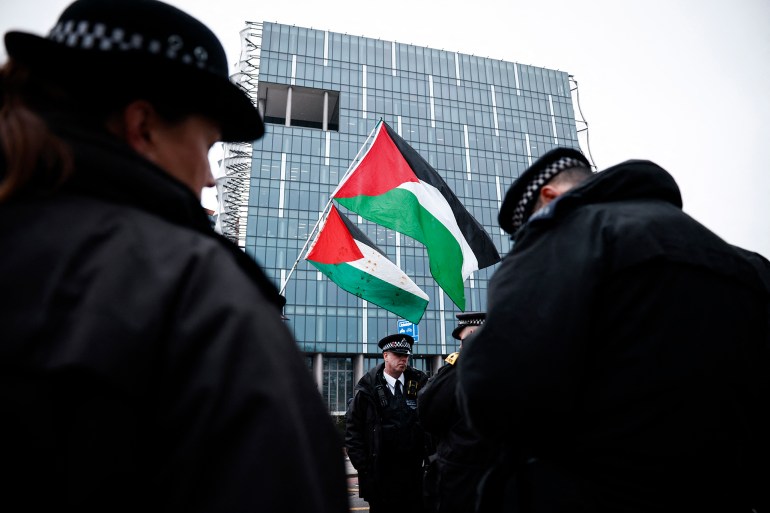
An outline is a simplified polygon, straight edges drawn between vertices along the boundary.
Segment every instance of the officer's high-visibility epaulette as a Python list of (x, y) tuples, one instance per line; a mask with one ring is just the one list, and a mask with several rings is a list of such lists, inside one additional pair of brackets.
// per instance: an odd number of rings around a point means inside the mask
[(459, 352), (456, 352), (449, 354), (445, 359), (446, 362), (452, 365), (454, 365), (457, 360), (459, 356)]

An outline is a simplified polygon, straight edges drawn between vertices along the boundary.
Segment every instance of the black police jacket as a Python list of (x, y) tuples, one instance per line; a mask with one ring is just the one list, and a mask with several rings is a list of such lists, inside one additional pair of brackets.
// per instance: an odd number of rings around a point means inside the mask
[(348, 509), (342, 442), (279, 309), (281, 301), (276, 289), (253, 260), (213, 230), (199, 200), (190, 190), (113, 138), (74, 130), (68, 124), (61, 134), (74, 146), (75, 171), (69, 181), (52, 191), (33, 189), (0, 205), (0, 403), (3, 413), (0, 427), (1, 510), (15, 497), (29, 510), (209, 512), (214, 511), (320, 511), (342, 513)]
[[(384, 472), (388, 470), (382, 467), (383, 452), (397, 450), (398, 439), (386, 445), (383, 429), (383, 410), (387, 408), (392, 398), (383, 375), (384, 362), (364, 374), (355, 387), (353, 397), (349, 404), (346, 416), (345, 446), (351, 463), (359, 473), (359, 493), (365, 499), (376, 493), (377, 484), (382, 482)], [(417, 392), (427, 383), (428, 377), (424, 372), (410, 366), (404, 371), (405, 385), (405, 399), (408, 406), (413, 412), (410, 416), (410, 431), (408, 443), (414, 446), (416, 453), (410, 458), (404, 460), (404, 464), (420, 468), (430, 449), (430, 442), (417, 420)], [(422, 441), (415, 446), (413, 441)]]

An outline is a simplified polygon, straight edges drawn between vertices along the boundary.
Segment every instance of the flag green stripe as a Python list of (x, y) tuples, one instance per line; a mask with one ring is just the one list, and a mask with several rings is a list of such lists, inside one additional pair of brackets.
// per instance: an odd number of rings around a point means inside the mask
[[(422, 243), (428, 251), (431, 274), (450, 298), (461, 310), (465, 310), (463, 266), (464, 260), (461, 245), (449, 229), (426, 208), (422, 205), (412, 190), (397, 188), (375, 197), (358, 196), (350, 198), (336, 198), (340, 204), (369, 220), (407, 235)], [(403, 212), (411, 214), (404, 216), (396, 216), (393, 212)]]
[(443, 224), (456, 240), (462, 252), (462, 277), (463, 281), (469, 277), (473, 271), (479, 269), (479, 263), (476, 255), (463, 234), (454, 211), (440, 191), (428, 183), (420, 181), (419, 183), (413, 182), (407, 182), (400, 185), (399, 189), (410, 191), (415, 195), (421, 206), (431, 213), (437, 220)]
[(428, 303), (427, 299), (422, 298), (392, 284), (382, 280), (373, 275), (347, 263), (339, 264), (326, 264), (310, 261), (317, 269), (344, 290), (398, 315), (416, 324), (420, 321)]

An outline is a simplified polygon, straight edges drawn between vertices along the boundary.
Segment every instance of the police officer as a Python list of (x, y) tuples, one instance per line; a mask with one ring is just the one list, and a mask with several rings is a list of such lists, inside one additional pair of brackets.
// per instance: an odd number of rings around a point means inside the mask
[(404, 334), (395, 334), (384, 337), (377, 343), (382, 351), (384, 362), (368, 371), (359, 381), (354, 390), (354, 395), (347, 409), (345, 443), (349, 459), (358, 472), (360, 496), (369, 503), (371, 513), (397, 512), (402, 513), (422, 513), (422, 467), (428, 451), (428, 439), (418, 421), (417, 414), (417, 393), (428, 380), (427, 374), (408, 365), (414, 341), (411, 336)]
[[(478, 484), (495, 459), (495, 453), (492, 445), (480, 437), (468, 424), (456, 399), (457, 367), (460, 355), (459, 351), (451, 354), (445, 359), (447, 363), (432, 377), (418, 395), (418, 415), (421, 423), (435, 441), (437, 449), (425, 474), (426, 505), (430, 511), (438, 513), (465, 513), (475, 511)], [(457, 314), (458, 323), (451, 336), (460, 342), (461, 351), (464, 339), (479, 328), (485, 320), (485, 312), (467, 312)]]
[[(489, 282), (486, 322), (465, 344), (458, 370), (458, 397), (470, 423), (481, 435), (512, 448), (514, 468), (509, 472), (507, 508), (496, 511), (624, 513), (733, 512), (765, 511), (768, 483), (762, 445), (766, 446), (768, 309), (770, 297), (761, 257), (735, 248), (682, 211), (682, 195), (672, 175), (651, 161), (633, 159), (593, 174), (588, 159), (575, 148), (556, 148), (543, 155), (510, 186), (499, 212), (500, 225), (516, 242)], [(505, 398), (505, 415), (493, 398)]]

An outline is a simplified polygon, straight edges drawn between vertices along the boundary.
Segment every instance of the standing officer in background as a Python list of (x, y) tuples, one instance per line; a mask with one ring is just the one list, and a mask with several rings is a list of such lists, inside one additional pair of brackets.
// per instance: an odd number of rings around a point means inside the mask
[(481, 326), (485, 318), (485, 312), (457, 313), (458, 324), (451, 336), (460, 341), (459, 351), (451, 354), (446, 359), (447, 365), (442, 366), (418, 394), (418, 415), (423, 428), (431, 435), (436, 447), (435, 457), (425, 474), (425, 494), (429, 510), (438, 513), (467, 513), (475, 511), (477, 499), (477, 488), (484, 475), (494, 461), (496, 453), (490, 443), (472, 430), (459, 407), (456, 396), (457, 366), (464, 340)]
[(46, 38), (17, 31), (4, 35), (9, 60), (0, 68), (0, 410), (0, 511), (32, 511), (208, 513), (272, 511), (347, 513), (348, 501), (341, 440), (291, 334), (281, 319), (282, 298), (258, 265), (235, 245), (214, 231), (200, 202), (201, 188), (213, 185), (207, 151), (217, 141), (252, 141), (265, 131), (259, 114), (247, 95), (229, 80), (225, 51), (207, 26), (176, 8), (155, 0), (78, 0), (68, 6)]
[(345, 444), (350, 461), (358, 472), (360, 496), (369, 503), (371, 513), (419, 513), (423, 511), (422, 492), (422, 481), (423, 463), (428, 454), (428, 440), (417, 418), (417, 400), (418, 392), (428, 380), (427, 374), (408, 365), (408, 361), (415, 340), (407, 334), (395, 334), (384, 337), (377, 343), (382, 351), (384, 362), (368, 371), (359, 381), (355, 388), (346, 416)]
[[(670, 173), (648, 160), (630, 160), (595, 174), (580, 151), (559, 147), (543, 155), (512, 184), (501, 207), (499, 222), (516, 242), (490, 280), (486, 323), (465, 345), (459, 367), (458, 390), (473, 427), (497, 443), (509, 442), (521, 457), (507, 488), (507, 512), (667, 513), (672, 512), (749, 512), (765, 503), (759, 493), (767, 494), (767, 462), (761, 451), (767, 432), (763, 420), (770, 402), (766, 392), (769, 291), (757, 264), (682, 211), (681, 193)], [(730, 208), (715, 202), (715, 208)]]

